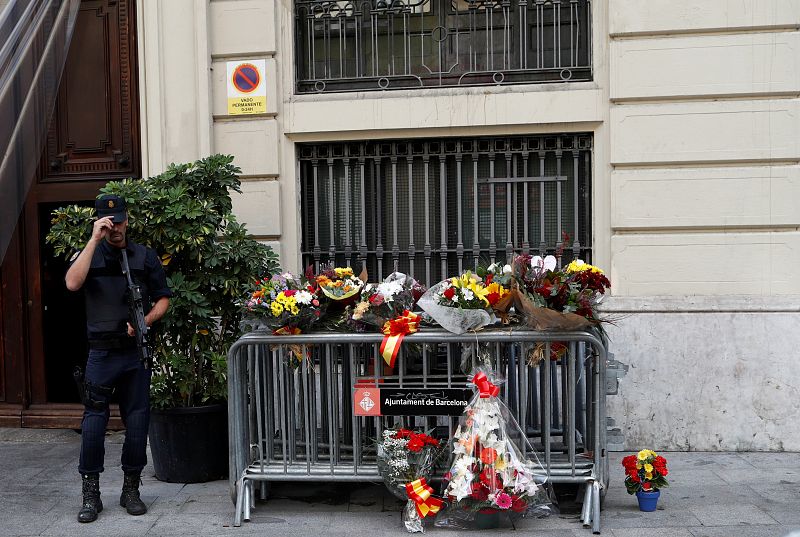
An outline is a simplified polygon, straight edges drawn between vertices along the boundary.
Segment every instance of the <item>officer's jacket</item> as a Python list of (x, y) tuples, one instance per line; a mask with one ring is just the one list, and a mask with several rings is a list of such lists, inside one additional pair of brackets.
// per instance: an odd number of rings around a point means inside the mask
[[(83, 287), (85, 295), (87, 326), (87, 333), (89, 340), (102, 340), (120, 338), (127, 336), (127, 323), (131, 321), (129, 312), (127, 279), (122, 272), (122, 258), (120, 250), (112, 246), (105, 240), (96, 249)], [(166, 282), (166, 276), (157, 254), (154, 250), (128, 240), (126, 250), (133, 280), (141, 287), (145, 313), (146, 315), (158, 298), (173, 296)]]

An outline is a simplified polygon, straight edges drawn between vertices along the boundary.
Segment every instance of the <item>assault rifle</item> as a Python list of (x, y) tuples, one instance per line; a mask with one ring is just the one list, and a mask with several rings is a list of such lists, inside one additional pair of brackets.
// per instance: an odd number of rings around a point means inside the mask
[(128, 299), (130, 316), (134, 330), (140, 359), (145, 368), (149, 370), (151, 357), (147, 339), (148, 328), (145, 322), (143, 300), (140, 286), (134, 283), (130, 271), (126, 249), (122, 248), (122, 270), (127, 279), (128, 289)]

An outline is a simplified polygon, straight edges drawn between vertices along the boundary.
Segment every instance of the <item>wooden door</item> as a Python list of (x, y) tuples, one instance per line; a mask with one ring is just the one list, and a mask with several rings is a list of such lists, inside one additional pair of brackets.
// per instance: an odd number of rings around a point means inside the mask
[[(79, 426), (81, 410), (71, 375), (73, 364), (85, 363), (86, 341), (81, 297), (67, 291), (63, 282), (66, 264), (55, 256), (43, 240), (49, 228), (50, 212), (56, 207), (72, 203), (91, 203), (108, 180), (140, 176), (140, 156), (135, 14), (135, 0), (83, 0), (81, 5), (40, 167), (26, 202), (15, 237), (19, 236), (19, 256), (7, 256), (0, 273), (3, 286), (2, 309), (22, 309), (23, 336), (22, 349), (14, 340), (14, 324), (2, 325), (3, 349), (3, 367), (0, 371), (4, 392), (0, 394), (0, 421), (9, 420), (14, 408), (21, 407), (22, 426), (73, 427)], [(18, 273), (23, 283), (19, 299), (14, 295), (13, 280)], [(8, 389), (18, 377), (25, 379), (20, 395)]]

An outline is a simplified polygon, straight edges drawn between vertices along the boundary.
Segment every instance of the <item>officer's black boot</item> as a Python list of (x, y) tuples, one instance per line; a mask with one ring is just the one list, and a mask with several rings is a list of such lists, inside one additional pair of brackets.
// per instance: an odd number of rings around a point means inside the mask
[(83, 503), (77, 518), (79, 522), (86, 523), (95, 521), (98, 515), (103, 509), (103, 505), (100, 498), (99, 481), (99, 474), (95, 473), (91, 474), (82, 474), (82, 487)]
[(140, 482), (140, 473), (130, 473), (125, 473), (122, 491), (120, 498), (120, 505), (126, 508), (128, 514), (137, 516), (147, 513), (147, 508), (140, 498), (139, 488)]

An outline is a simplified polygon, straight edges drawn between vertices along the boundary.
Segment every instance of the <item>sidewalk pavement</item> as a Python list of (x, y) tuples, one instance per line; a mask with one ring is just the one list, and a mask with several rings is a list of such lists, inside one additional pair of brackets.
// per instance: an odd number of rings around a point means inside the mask
[[(81, 502), (77, 463), (80, 435), (69, 430), (0, 429), (0, 537), (41, 535), (57, 537), (78, 536), (308, 536), (400, 536), (405, 534), (400, 518), (401, 503), (388, 495), (382, 485), (360, 484), (275, 484), (269, 501), (257, 503), (252, 520), (235, 529), (232, 525), (233, 510), (227, 481), (185, 485), (158, 482), (150, 465), (143, 474), (142, 496), (150, 511), (141, 517), (131, 517), (117, 504), (123, 475), (119, 467), (122, 433), (109, 434), (106, 443), (106, 470), (101, 477), (101, 490), (105, 508), (96, 523), (80, 525), (75, 518)], [(635, 497), (628, 496), (623, 488), (622, 453), (611, 453), (611, 487), (606, 496), (602, 518), (603, 536), (618, 537), (782, 537), (800, 528), (800, 453), (663, 453), (669, 463), (671, 486), (663, 490), (656, 513), (639, 512)], [(485, 532), (497, 536), (566, 537), (591, 536), (591, 531), (582, 527), (576, 513), (568, 512), (547, 519), (519, 521), (517, 528)], [(462, 533), (433, 528), (427, 534), (456, 535)]]

